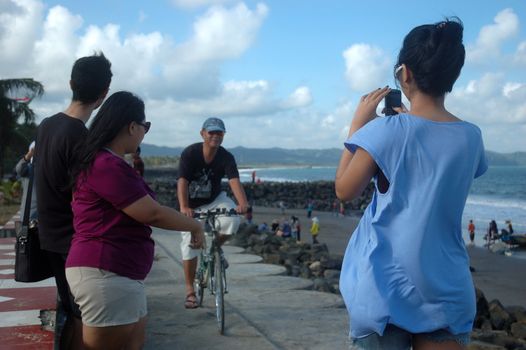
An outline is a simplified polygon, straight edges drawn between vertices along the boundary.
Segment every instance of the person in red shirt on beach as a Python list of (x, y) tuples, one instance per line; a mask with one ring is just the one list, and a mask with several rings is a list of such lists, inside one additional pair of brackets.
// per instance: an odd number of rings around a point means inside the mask
[(468, 225), (468, 229), (470, 241), (473, 245), (474, 242), (475, 232), (475, 226), (473, 222), (473, 220), (470, 220)]

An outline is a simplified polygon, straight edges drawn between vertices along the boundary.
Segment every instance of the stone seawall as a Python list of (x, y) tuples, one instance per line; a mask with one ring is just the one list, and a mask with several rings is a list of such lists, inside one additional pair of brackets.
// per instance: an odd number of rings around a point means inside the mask
[[(329, 211), (333, 210), (333, 204), (336, 199), (333, 181), (318, 181), (314, 182), (274, 182), (252, 183), (242, 183), (249, 201), (253, 205), (268, 207), (279, 207), (279, 203), (282, 201), (286, 208), (295, 209), (302, 209), (306, 208), (309, 201), (313, 201), (314, 210), (325, 211)], [(177, 182), (174, 175), (170, 176), (166, 173), (157, 172), (154, 174), (147, 174), (147, 180), (157, 195), (158, 200), (164, 204), (173, 207), (178, 207), (177, 194)], [(351, 201), (344, 203), (344, 208), (346, 212), (353, 211), (363, 211), (371, 199), (374, 188), (372, 182), (365, 190), (361, 196)], [(222, 188), (233, 198), (230, 188), (225, 181)]]

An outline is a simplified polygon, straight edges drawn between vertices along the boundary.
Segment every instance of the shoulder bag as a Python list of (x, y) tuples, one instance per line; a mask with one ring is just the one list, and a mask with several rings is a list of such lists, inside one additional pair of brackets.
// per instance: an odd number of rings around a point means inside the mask
[(29, 170), (29, 181), (26, 194), (24, 215), (20, 231), (17, 233), (15, 247), (16, 258), (15, 261), (15, 281), (29, 283), (43, 280), (53, 276), (53, 273), (45, 252), (41, 250), (37, 223), (34, 221), (30, 223), (29, 221), (33, 182), (33, 165)]

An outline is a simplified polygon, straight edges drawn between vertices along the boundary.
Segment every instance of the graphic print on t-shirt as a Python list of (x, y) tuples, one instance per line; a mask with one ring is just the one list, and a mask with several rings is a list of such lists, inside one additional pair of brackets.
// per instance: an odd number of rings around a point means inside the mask
[(210, 198), (212, 193), (212, 187), (211, 178), (213, 174), (211, 169), (201, 169), (201, 172), (195, 175), (196, 180), (192, 181), (189, 185), (189, 197), (193, 199), (201, 198), (206, 199)]

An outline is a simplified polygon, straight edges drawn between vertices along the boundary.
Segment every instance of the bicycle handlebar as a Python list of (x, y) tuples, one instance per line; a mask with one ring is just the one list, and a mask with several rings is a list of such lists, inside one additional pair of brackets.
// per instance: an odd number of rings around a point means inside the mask
[(219, 208), (215, 209), (196, 212), (194, 212), (193, 217), (194, 218), (204, 219), (213, 217), (222, 216), (230, 216), (239, 215), (235, 209)]

